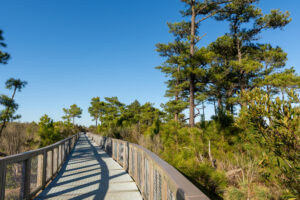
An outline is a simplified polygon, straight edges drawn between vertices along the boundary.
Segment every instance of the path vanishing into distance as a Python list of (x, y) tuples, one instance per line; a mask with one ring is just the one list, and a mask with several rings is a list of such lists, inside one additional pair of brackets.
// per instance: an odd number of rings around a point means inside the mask
[[(122, 140), (103, 136), (88, 132), (86, 133), (78, 133), (55, 143), (38, 149), (18, 154), (0, 158), (0, 200), (11, 199), (38, 199), (36, 200), (46, 199), (65, 200), (63, 199), (78, 200), (84, 199), (107, 200), (209, 200), (209, 198), (177, 170), (152, 152), (142, 146)], [(18, 169), (18, 173), (14, 175), (14, 169)]]
[(126, 200), (142, 200), (142, 197), (136, 185), (136, 184), (126, 171), (104, 151), (90, 140), (86, 135), (81, 134), (73, 150), (62, 167), (62, 168), (55, 178), (35, 199), (67, 199), (78, 200), (85, 199)]

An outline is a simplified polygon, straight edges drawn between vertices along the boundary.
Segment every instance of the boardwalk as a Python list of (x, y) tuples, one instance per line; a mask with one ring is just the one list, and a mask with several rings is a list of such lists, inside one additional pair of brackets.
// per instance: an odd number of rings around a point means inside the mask
[(91, 142), (85, 135), (81, 135), (73, 151), (65, 163), (57, 176), (49, 185), (45, 190), (40, 193), (36, 199), (70, 199), (75, 200), (86, 199), (125, 200), (141, 200), (142, 198), (140, 193), (135, 183), (122, 167), (117, 163), (102, 150)]

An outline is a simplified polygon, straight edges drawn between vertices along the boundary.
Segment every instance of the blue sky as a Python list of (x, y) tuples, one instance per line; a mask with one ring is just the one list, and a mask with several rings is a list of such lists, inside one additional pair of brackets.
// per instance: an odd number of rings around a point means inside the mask
[[(0, 93), (10, 94), (4, 87), (4, 83), (8, 78), (13, 77), (28, 81), (26, 88), (16, 96), (16, 101), (20, 104), (18, 113), (22, 115), (21, 121), (25, 122), (38, 121), (43, 114), (47, 114), (55, 120), (61, 120), (63, 113), (61, 109), (75, 103), (83, 109), (82, 118), (77, 120), (78, 124), (89, 125), (93, 123), (87, 111), (91, 98), (97, 96), (101, 98), (105, 97), (118, 96), (121, 102), (128, 104), (136, 99), (143, 103), (148, 101), (155, 103), (156, 108), (168, 99), (163, 97), (166, 89), (164, 75), (153, 67), (160, 65), (162, 60), (155, 51), (155, 44), (159, 42), (164, 43), (174, 40), (168, 32), (166, 22), (174, 22), (182, 20), (178, 11), (183, 8), (183, 4), (178, 0), (128, 0), (103, 1), (95, 0), (11, 0), (1, 2), (0, 27), (4, 32), (5, 41), (8, 46), (5, 50), (11, 54), (12, 58), (7, 65), (0, 65)], [(282, 31), (278, 30), (263, 32), (261, 42), (269, 42), (275, 46), (281, 46), (288, 54), (289, 61), (286, 66), (294, 66), (300, 75), (300, 68), (299, 47), (300, 23), (299, 0), (263, 0), (260, 4), (265, 14), (271, 9), (289, 10), (293, 21)], [(216, 22), (209, 20), (201, 25), (199, 33), (208, 34), (198, 45), (205, 46), (227, 31), (227, 24), (223, 22)], [(212, 114), (212, 108), (208, 106), (207, 117)]]

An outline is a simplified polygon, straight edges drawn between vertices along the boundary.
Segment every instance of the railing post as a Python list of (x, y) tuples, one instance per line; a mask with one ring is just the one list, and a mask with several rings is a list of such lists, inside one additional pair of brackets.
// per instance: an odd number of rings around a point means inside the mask
[(57, 148), (55, 148), (57, 147), (53, 148), (53, 174), (56, 174), (57, 170), (58, 163), (56, 162), (58, 161), (57, 156), (58, 156), (57, 152)]
[(63, 161), (67, 160), (66, 159), (66, 142), (64, 142), (63, 145)]
[(144, 184), (145, 186), (144, 181), (145, 167), (144, 169), (145, 165), (144, 167), (144, 155), (142, 151), (140, 153), (141, 157), (141, 161), (140, 161), (139, 165), (141, 165), (141, 175), (140, 173), (141, 177), (141, 185), (140, 189), (143, 196), (145, 189)]
[(56, 172), (58, 172), (59, 166), (59, 144), (56, 149)]
[(150, 187), (149, 185), (150, 189), (149, 187), (150, 193), (150, 200), (153, 200), (154, 198), (154, 194), (153, 196), (154, 192), (154, 166), (152, 162), (150, 165), (150, 161), (148, 161), (149, 163), (149, 183)]
[(39, 154), (41, 155), (38, 155), (38, 161), (37, 176), (37, 184), (38, 186), (42, 186), (43, 184), (43, 163), (44, 165), (43, 160), (44, 155), (43, 154)]
[(43, 159), (42, 174), (42, 186), (43, 190), (45, 188), (47, 175), (46, 173), (47, 171), (46, 172), (47, 168), (47, 158), (48, 154), (47, 156), (47, 151), (44, 151), (43, 154)]
[(139, 165), (138, 167), (138, 161), (137, 163), (138, 159), (137, 156), (138, 158), (137, 148), (135, 148), (134, 153), (134, 164), (135, 168), (134, 171), (135, 177), (134, 175), (135, 179), (135, 182), (139, 181), (138, 180), (138, 169)]
[(71, 139), (69, 139), (68, 142), (68, 148), (69, 146), (68, 155), (70, 153), (72, 148), (71, 145)]
[(61, 144), (60, 147), (60, 166), (62, 166), (63, 160), (63, 144)]
[(4, 161), (0, 161), (0, 200), (4, 200), (5, 196), (5, 189), (6, 173), (6, 165)]
[(31, 158), (27, 159), (22, 162), (22, 177), (21, 182), (20, 195), (20, 199), (28, 199), (28, 198), (30, 194), (30, 186), (31, 168)]
[(50, 180), (52, 178), (53, 172), (53, 150), (51, 150), (49, 151), (50, 155), (48, 159), (49, 159), (49, 162), (47, 162), (47, 170), (50, 175)]
[(116, 150), (117, 154), (116, 156), (116, 160), (119, 164), (119, 144), (117, 140), (116, 142)]
[(59, 144), (57, 148), (58, 150), (58, 156), (57, 160), (58, 166), (57, 164), (58, 168), (57, 166), (58, 170), (61, 163), (61, 145)]

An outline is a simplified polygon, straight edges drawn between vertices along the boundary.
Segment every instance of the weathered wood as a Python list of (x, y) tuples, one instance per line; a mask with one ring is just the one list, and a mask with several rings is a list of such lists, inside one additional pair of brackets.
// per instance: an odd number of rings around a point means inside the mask
[[(111, 158), (102, 150), (99, 149), (96, 144), (89, 141), (83, 134), (76, 146), (71, 152), (75, 154), (69, 156), (66, 165), (66, 171), (62, 170), (59, 174), (36, 199), (58, 199), (62, 200), (67, 199), (94, 199), (117, 200), (143, 200), (137, 187), (128, 174)], [(80, 171), (85, 173), (78, 173), (78, 170), (67, 170), (69, 169), (80, 169)]]
[(44, 189), (46, 185), (47, 173), (47, 158), (48, 154), (47, 156), (47, 151), (44, 151), (43, 154), (43, 165), (42, 180), (42, 188)]
[(0, 200), (4, 200), (5, 196), (5, 187), (6, 171), (6, 166), (5, 161), (0, 161)]
[(59, 168), (59, 146), (53, 150), (57, 151), (56, 152), (56, 160), (55, 158), (56, 162), (56, 168), (55, 172), (57, 172)]
[(57, 154), (58, 156), (57, 152), (57, 148), (54, 148), (53, 151), (53, 174), (56, 174), (57, 170)]
[[(51, 179), (53, 175), (53, 165), (56, 164), (56, 172), (58, 169), (58, 160), (59, 158), (58, 153), (58, 149), (64, 147), (67, 141), (69, 142), (72, 140), (77, 141), (79, 134), (77, 134), (56, 143), (39, 149), (26, 152), (1, 158), (0, 159), (0, 200), (3, 200), (5, 197), (6, 167), (7, 165), (22, 162), (22, 174), (20, 194), (20, 198), (24, 199), (28, 199), (38, 192), (39, 189), (44, 189), (47, 181), (47, 171), (48, 171)], [(36, 156), (38, 156), (37, 182), (37, 187), (34, 191), (30, 192), (30, 186), (31, 164), (31, 159)], [(64, 150), (61, 149), (61, 154), (60, 158), (61, 160), (60, 165), (65, 158), (67, 155), (64, 148)], [(53, 155), (54, 157), (53, 149), (56, 149), (56, 163), (53, 162)], [(47, 160), (48, 156), (47, 154), (48, 150), (50, 152), (49, 159), (49, 163)]]
[[(152, 184), (154, 184), (153, 175), (154, 177), (154, 169), (158, 170), (161, 176), (159, 190), (160, 188), (162, 200), (164, 200), (172, 198), (180, 200), (184, 199), (189, 200), (196, 199), (209, 200), (209, 198), (195, 186), (179, 172), (173, 167), (153, 153), (145, 148), (141, 146), (135, 144), (129, 143), (129, 149), (134, 150), (135, 152), (134, 160), (135, 160), (134, 166), (134, 171), (129, 170), (129, 174), (133, 177), (139, 188), (142, 194), (144, 194), (145, 188), (145, 181), (149, 181), (150, 187), (149, 192), (153, 193), (154, 189)], [(99, 138), (109, 140), (113, 143), (120, 143), (125, 141), (101, 136), (90, 133), (86, 133), (89, 137), (93, 137), (94, 140), (98, 140)], [(111, 149), (112, 149), (112, 156), (120, 165), (119, 155), (115, 155), (114, 148), (118, 148), (118, 145), (113, 145)], [(149, 179), (145, 180), (145, 157), (148, 161), (148, 167)], [(130, 165), (133, 165), (130, 158), (128, 164), (129, 169), (132, 169)], [(127, 167), (126, 165), (123, 165), (123, 169)], [(131, 152), (128, 158), (132, 157)], [(152, 193), (149, 198), (153, 198)], [(103, 148), (107, 151), (108, 151), (108, 148)], [(138, 154), (141, 157), (138, 160)], [(138, 173), (139, 167), (140, 169), (140, 173)], [(120, 153), (118, 150), (116, 154)]]
[(71, 151), (72, 147), (71, 143), (73, 142), (71, 142), (72, 140), (73, 139), (69, 139), (68, 144), (68, 149), (69, 147), (68, 151), (68, 155)]
[(66, 149), (66, 142), (64, 142), (63, 145), (63, 161), (65, 161)]
[(62, 145), (59, 145), (59, 168), (61, 166), (63, 161), (62, 158)]
[(20, 199), (28, 199), (30, 194), (30, 186), (31, 168), (31, 158), (28, 159), (23, 161), (22, 164), (22, 177), (21, 182), (20, 195)]
[[(50, 180), (53, 174), (53, 150), (49, 151), (48, 150), (47, 161), (47, 173), (49, 174)], [(47, 182), (48, 180), (48, 176), (46, 180)]]
[(154, 194), (153, 196), (154, 192), (154, 167), (152, 163), (150, 164), (149, 162), (149, 181), (148, 179), (150, 186), (149, 190), (150, 194), (150, 198), (149, 196), (150, 199), (154, 199)]
[(37, 175), (37, 186), (42, 186), (43, 174), (43, 154), (39, 154), (41, 155), (38, 155), (38, 160)]
[(0, 158), (0, 160), (5, 160), (6, 164), (11, 164), (24, 161), (25, 160), (32, 157), (37, 156), (45, 151), (47, 151), (51, 150), (61, 144), (62, 144), (66, 141), (68, 141), (74, 137), (74, 139), (76, 135), (74, 135), (70, 137), (56, 143), (39, 149), (25, 152), (23, 153), (18, 154), (9, 156), (2, 158)]

